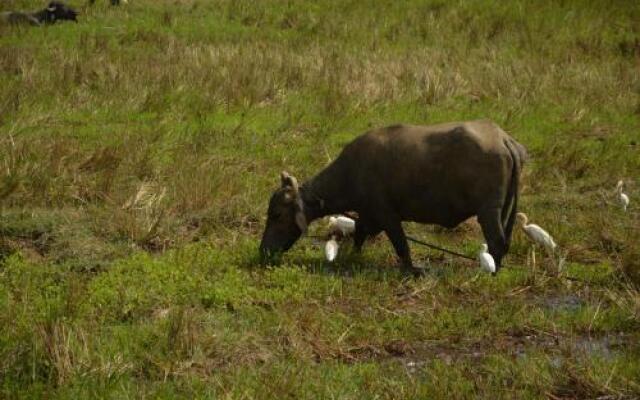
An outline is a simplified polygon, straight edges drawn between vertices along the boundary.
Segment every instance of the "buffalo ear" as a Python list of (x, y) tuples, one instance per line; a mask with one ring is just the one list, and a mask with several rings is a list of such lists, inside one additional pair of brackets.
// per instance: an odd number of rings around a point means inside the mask
[(281, 174), (281, 183), (283, 188), (289, 187), (293, 189), (296, 194), (298, 193), (298, 183), (296, 178), (285, 171), (284, 170)]

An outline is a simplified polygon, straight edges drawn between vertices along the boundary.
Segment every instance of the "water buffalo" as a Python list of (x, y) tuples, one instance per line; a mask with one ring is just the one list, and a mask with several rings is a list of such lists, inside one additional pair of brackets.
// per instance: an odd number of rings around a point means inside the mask
[(309, 222), (327, 215), (355, 211), (359, 215), (354, 236), (354, 246), (359, 251), (366, 238), (384, 231), (392, 243), (404, 269), (415, 274), (422, 272), (413, 266), (408, 245), (401, 222), (406, 221), (435, 224), (451, 228), (476, 215), (498, 270), (509, 245), (517, 209), (519, 177), (526, 155), (526, 149), (488, 119), (426, 126), (396, 125), (370, 131), (358, 137), (348, 144), (334, 161), (310, 180), (299, 186), (295, 177), (283, 172), (281, 176), (281, 187), (274, 192), (269, 203), (267, 221), (260, 246), (261, 255), (267, 259), (270, 255), (288, 250), (305, 231)]
[[(110, 0), (110, 4), (114, 6), (116, 6), (120, 5), (121, 2), (125, 4), (129, 3), (128, 2), (127, 0)], [(89, 4), (93, 5), (95, 2), (95, 0), (89, 0)]]
[(52, 24), (58, 21), (69, 20), (77, 22), (77, 17), (78, 13), (75, 10), (63, 3), (58, 1), (51, 1), (46, 8), (39, 11), (31, 12), (25, 12), (13, 11), (0, 13), (0, 22), (7, 23), (14, 25), (30, 25), (39, 26), (45, 24)]

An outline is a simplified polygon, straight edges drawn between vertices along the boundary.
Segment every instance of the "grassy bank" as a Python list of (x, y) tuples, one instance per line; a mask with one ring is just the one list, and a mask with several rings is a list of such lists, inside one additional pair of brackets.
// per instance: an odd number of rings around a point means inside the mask
[[(78, 4), (80, 22), (37, 28), (0, 28), (0, 388), (5, 398), (150, 397), (273, 398), (594, 398), (631, 398), (640, 396), (640, 210), (638, 204), (640, 161), (640, 4), (632, 1), (321, 1), (135, 1), (118, 8), (99, 0), (91, 7)], [(423, 124), (476, 118), (491, 118), (527, 147), (531, 156), (523, 174), (521, 209), (556, 237), (564, 263), (561, 273), (539, 253), (534, 269), (525, 236), (518, 230), (505, 269), (495, 278), (479, 274), (476, 265), (414, 247), (415, 258), (431, 267), (427, 277), (409, 281), (397, 271), (392, 247), (382, 236), (359, 257), (343, 251), (334, 265), (323, 261), (321, 247), (311, 239), (301, 240), (278, 267), (258, 267), (256, 250), (265, 218), (268, 197), (285, 169), (304, 181), (328, 163), (350, 139), (370, 128), (401, 122)], [(407, 224), (412, 235), (472, 254), (483, 240), (472, 220), (453, 231)], [(632, 202), (626, 214), (616, 204), (614, 188), (622, 178)], [(1, 9), (38, 9), (39, 2), (5, 1)]]

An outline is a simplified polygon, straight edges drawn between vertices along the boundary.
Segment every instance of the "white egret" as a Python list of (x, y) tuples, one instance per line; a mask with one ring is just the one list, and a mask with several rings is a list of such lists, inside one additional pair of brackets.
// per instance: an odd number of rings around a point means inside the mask
[(341, 215), (337, 217), (329, 217), (329, 227), (330, 231), (340, 231), (343, 236), (349, 236), (355, 232), (355, 220), (345, 216)]
[(624, 183), (621, 179), (617, 184), (616, 189), (617, 196), (620, 203), (624, 211), (626, 211), (629, 204), (630, 200), (627, 194), (623, 193), (622, 191)]
[(554, 251), (557, 246), (552, 237), (549, 233), (539, 226), (535, 224), (528, 224), (528, 219), (525, 213), (518, 213), (517, 216), (522, 222), (522, 228), (525, 233), (534, 243), (539, 244), (546, 248), (549, 251)]
[(334, 239), (336, 238), (332, 236), (330, 240), (326, 242), (325, 247), (325, 255), (327, 259), (329, 262), (333, 262), (337, 256), (338, 252), (339, 246), (338, 242)]
[(480, 251), (478, 254), (478, 259), (480, 263), (481, 268), (493, 274), (496, 272), (496, 268), (494, 259), (488, 252), (488, 245), (485, 243), (483, 243)]

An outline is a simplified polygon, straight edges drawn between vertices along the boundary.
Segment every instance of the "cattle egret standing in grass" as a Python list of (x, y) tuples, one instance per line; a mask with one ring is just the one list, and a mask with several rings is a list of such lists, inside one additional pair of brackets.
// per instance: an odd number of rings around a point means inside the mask
[(623, 187), (624, 183), (621, 179), (617, 184), (616, 190), (618, 199), (624, 211), (626, 211), (630, 201), (628, 195), (622, 192)]
[(478, 253), (478, 257), (480, 264), (481, 268), (495, 275), (496, 269), (495, 262), (492, 256), (488, 252), (488, 245), (485, 243), (483, 243), (480, 252)]
[(557, 246), (552, 237), (549, 233), (539, 226), (535, 224), (528, 224), (528, 219), (525, 213), (518, 213), (517, 216), (522, 222), (522, 228), (527, 236), (535, 243), (541, 245), (547, 249), (547, 250), (552, 252)]
[(339, 247), (338, 243), (335, 238), (336, 237), (331, 237), (331, 239), (326, 243), (325, 248), (325, 255), (327, 259), (329, 262), (333, 262), (337, 256)]
[(336, 230), (341, 232), (343, 236), (349, 236), (355, 232), (355, 221), (348, 217), (341, 215), (337, 217), (329, 217), (329, 229), (332, 231), (336, 231)]

